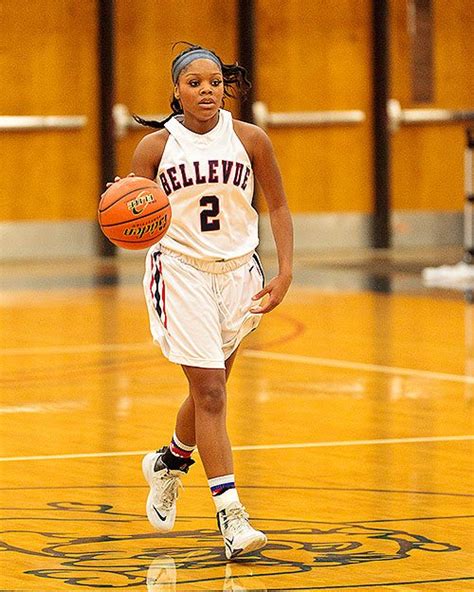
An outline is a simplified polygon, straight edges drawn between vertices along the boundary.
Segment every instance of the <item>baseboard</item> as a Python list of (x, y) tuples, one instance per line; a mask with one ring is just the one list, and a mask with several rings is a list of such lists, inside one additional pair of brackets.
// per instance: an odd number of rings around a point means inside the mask
[[(98, 255), (98, 225), (93, 221), (25, 221), (0, 223), (0, 260), (82, 257)], [(318, 214), (293, 214), (295, 233), (295, 251), (306, 252), (338, 248), (366, 248), (371, 246), (372, 217), (367, 214), (356, 213)], [(392, 247), (401, 247), (463, 245), (463, 214), (459, 212), (411, 212), (395, 211), (392, 218)], [(263, 253), (274, 252), (274, 242), (267, 213), (260, 216), (260, 248)], [(130, 256), (138, 252), (118, 249), (120, 256)]]
[[(359, 213), (318, 214), (293, 214), (295, 237), (295, 252), (307, 252), (338, 248), (369, 248), (372, 244), (372, 215)], [(392, 247), (398, 247), (456, 245), (462, 245), (463, 239), (463, 214), (458, 212), (428, 212), (418, 211), (414, 212), (394, 211), (392, 218)], [(274, 242), (268, 214), (262, 214), (260, 218), (260, 248), (262, 252), (267, 253), (274, 251)]]
[(76, 220), (74, 221), (32, 221), (4, 222), (0, 223), (0, 260), (55, 258), (64, 258), (86, 256), (93, 256), (97, 254), (97, 223), (90, 221)]

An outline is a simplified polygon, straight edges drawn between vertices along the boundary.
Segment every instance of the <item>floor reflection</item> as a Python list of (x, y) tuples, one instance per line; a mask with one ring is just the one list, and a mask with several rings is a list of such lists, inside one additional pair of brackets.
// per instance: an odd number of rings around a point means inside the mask
[[(177, 568), (174, 559), (168, 555), (163, 555), (153, 560), (148, 570), (146, 582), (147, 586), (147, 592), (176, 592), (179, 584)], [(253, 576), (253, 571), (251, 566), (241, 565), (229, 562), (222, 566), (222, 583), (216, 584), (209, 584), (213, 590), (220, 591), (246, 592), (251, 590), (255, 592), (267, 592), (267, 588), (259, 587), (248, 587), (248, 584), (241, 579), (243, 575), (248, 578)], [(215, 580), (218, 578), (211, 578)]]

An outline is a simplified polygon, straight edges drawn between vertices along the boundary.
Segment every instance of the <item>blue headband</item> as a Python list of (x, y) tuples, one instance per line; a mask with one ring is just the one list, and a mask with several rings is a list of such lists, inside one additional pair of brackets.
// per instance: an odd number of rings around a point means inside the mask
[(213, 53), (208, 50), (204, 49), (196, 49), (192, 50), (177, 58), (172, 68), (172, 77), (173, 83), (176, 83), (181, 72), (181, 71), (193, 61), (199, 59), (207, 59), (211, 60), (219, 66), (219, 69), (221, 69), (221, 65), (219, 59)]

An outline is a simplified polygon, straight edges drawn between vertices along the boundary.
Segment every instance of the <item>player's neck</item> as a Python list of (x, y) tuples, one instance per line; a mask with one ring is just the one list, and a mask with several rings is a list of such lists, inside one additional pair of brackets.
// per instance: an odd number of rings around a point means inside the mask
[(193, 132), (197, 134), (205, 134), (212, 130), (218, 124), (219, 118), (219, 112), (217, 112), (211, 119), (201, 120), (188, 113), (185, 113), (183, 118), (182, 123), (186, 128)]

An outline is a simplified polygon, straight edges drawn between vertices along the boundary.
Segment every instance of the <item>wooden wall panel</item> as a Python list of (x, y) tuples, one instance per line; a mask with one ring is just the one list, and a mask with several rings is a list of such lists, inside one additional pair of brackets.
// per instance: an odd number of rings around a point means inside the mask
[[(391, 9), (392, 55), (391, 59), (392, 75), (392, 97), (400, 101), (403, 108), (441, 108), (465, 110), (474, 109), (474, 86), (472, 82), (472, 58), (474, 54), (474, 14), (472, 0), (433, 0), (434, 48), (434, 70), (435, 95), (432, 103), (417, 104), (411, 100), (410, 71), (410, 42), (407, 23), (407, 0), (392, 0)], [(463, 209), (464, 194), (463, 187), (464, 178), (463, 157), (466, 124), (430, 124), (403, 127), (393, 135), (392, 148), (392, 175), (393, 209), (400, 210), (454, 211)]]
[(260, 0), (257, 4), (257, 98), (265, 102), (271, 111), (299, 111), (345, 109), (361, 109), (367, 113), (368, 119), (364, 124), (336, 127), (269, 130), (282, 168), (291, 208), (295, 212), (367, 212), (372, 209), (371, 148), (370, 106), (371, 102), (371, 0), (340, 0), (334, 3), (323, 0), (291, 0), (277, 5), (271, 0)]
[[(170, 102), (172, 95), (172, 86), (170, 68), (173, 57), (181, 50), (177, 47), (173, 52), (172, 47), (176, 41), (186, 41), (199, 44), (216, 51), (224, 61), (232, 62), (237, 60), (237, 3), (229, 1), (209, 0), (205, 2), (198, 0), (175, 0), (171, 2), (151, 2), (147, 0), (135, 0), (132, 4), (127, 0), (116, 0), (117, 16), (117, 101), (125, 104), (130, 111), (141, 114), (160, 113), (170, 113)], [(141, 137), (152, 130), (144, 128), (130, 133), (118, 142), (118, 167), (120, 175), (126, 174), (130, 169), (131, 158), (135, 147)], [(238, 104), (234, 101), (229, 101), (225, 106), (238, 113)]]
[[(256, 97), (275, 111), (363, 109), (368, 117), (366, 123), (351, 126), (270, 130), (282, 169), (292, 211), (297, 212), (368, 212), (372, 211), (371, 96), (371, 0), (290, 0), (277, 6), (273, 0), (256, 1), (257, 53)], [(1, 3), (0, 40), (0, 66), (2, 73), (1, 115), (87, 115), (88, 126), (81, 131), (2, 132), (2, 160), (0, 220), (37, 220), (94, 219), (98, 190), (96, 0), (43, 0), (39, 3), (16, 3), (11, 0)], [(226, 61), (237, 59), (237, 2), (179, 0), (165, 3), (117, 0), (117, 100), (139, 114), (168, 112), (172, 88), (169, 73), (173, 42), (180, 40), (195, 41), (215, 49)], [(393, 205), (395, 209), (461, 210), (463, 203), (463, 173), (464, 125), (402, 128), (393, 138)], [(474, 19), (471, 0), (433, 0), (435, 29), (435, 102), (426, 106), (468, 109), (474, 108), (474, 88), (470, 80), (474, 50)], [(403, 107), (416, 107), (410, 100), (409, 42), (406, 18), (406, 0), (391, 0), (392, 60), (392, 96), (400, 100)], [(132, 132), (118, 142), (118, 172), (126, 175), (136, 143), (147, 129)], [(228, 104), (237, 114), (239, 105)]]
[(0, 179), (0, 220), (36, 220), (87, 219), (95, 216), (98, 186), (96, 102), (97, 98), (96, 69), (96, 12), (94, 0), (44, 0), (40, 3), (30, 2), (14, 2), (10, 0), (1, 4), (0, 43), (0, 69), (2, 73), (2, 92), (0, 98), (0, 115), (86, 115), (89, 121), (87, 127), (78, 131), (51, 131), (1, 132), (1, 149), (2, 172)]

